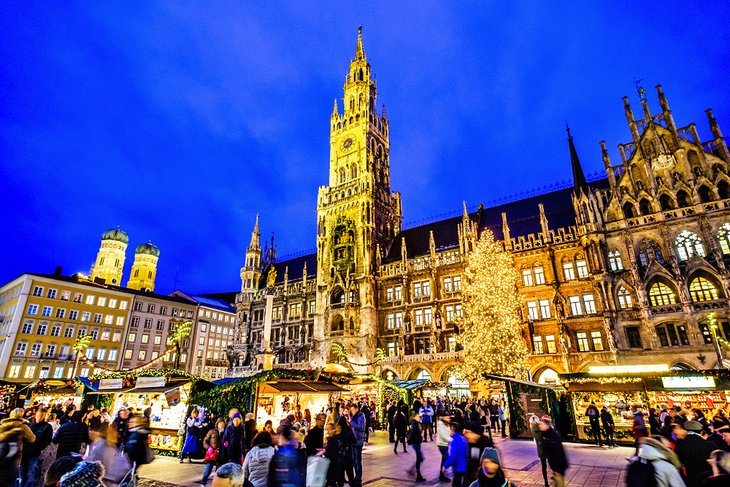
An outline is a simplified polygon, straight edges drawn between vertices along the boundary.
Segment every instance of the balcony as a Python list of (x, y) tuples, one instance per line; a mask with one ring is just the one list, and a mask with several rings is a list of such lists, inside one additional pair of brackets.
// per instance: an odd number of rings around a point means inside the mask
[(670, 304), (667, 305), (650, 306), (650, 310), (651, 314), (665, 314), (681, 312), (683, 311), (683, 304)]
[(456, 352), (444, 352), (424, 354), (400, 355), (386, 357), (384, 363), (392, 364), (405, 363), (410, 363), (434, 361), (460, 360), (462, 356), (462, 351)]
[(704, 301), (693, 302), (693, 308), (697, 311), (706, 310), (723, 309), (727, 307), (727, 300), (721, 299), (716, 300)]

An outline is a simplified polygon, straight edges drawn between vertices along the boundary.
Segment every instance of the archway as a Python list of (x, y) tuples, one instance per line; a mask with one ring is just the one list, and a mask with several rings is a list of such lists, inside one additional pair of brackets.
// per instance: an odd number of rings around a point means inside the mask
[(432, 380), (432, 378), (430, 374), (427, 370), (419, 368), (414, 370), (411, 374), (411, 379), (416, 380)]
[(453, 397), (460, 398), (463, 396), (470, 397), (471, 395), (469, 381), (461, 379), (457, 376), (453, 368), (449, 368), (442, 373), (442, 381), (448, 383), (449, 387), (447, 390), (447, 394)]
[(397, 380), (399, 379), (397, 374), (392, 370), (388, 369), (384, 369), (381, 374), (381, 377), (385, 380), (392, 382)]
[(551, 385), (558, 384), (558, 373), (551, 368), (547, 367), (537, 373), (535, 379), (538, 384)]

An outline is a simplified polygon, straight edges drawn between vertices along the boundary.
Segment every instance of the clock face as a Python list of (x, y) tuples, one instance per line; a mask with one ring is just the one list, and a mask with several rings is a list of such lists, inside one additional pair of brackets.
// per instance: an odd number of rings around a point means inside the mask
[(343, 150), (346, 150), (350, 148), (354, 144), (354, 140), (352, 137), (348, 137), (342, 142), (341, 146)]

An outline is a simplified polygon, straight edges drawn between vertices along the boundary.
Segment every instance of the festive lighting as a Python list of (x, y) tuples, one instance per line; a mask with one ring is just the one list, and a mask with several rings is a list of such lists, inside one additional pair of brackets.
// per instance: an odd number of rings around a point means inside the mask
[(522, 335), (522, 326), (519, 311), (520, 304), (516, 286), (518, 276), (513, 263), (512, 257), (494, 237), (491, 231), (486, 229), (481, 233), (473, 251), (467, 254), (465, 271), (466, 281), (462, 292), (463, 300), (463, 317), (459, 320), (460, 332), (457, 338), (464, 350), (463, 360), (456, 372), (463, 378), (471, 381), (478, 380), (482, 381), (482, 374), (491, 374), (506, 377), (523, 377), (527, 369), (528, 350)]

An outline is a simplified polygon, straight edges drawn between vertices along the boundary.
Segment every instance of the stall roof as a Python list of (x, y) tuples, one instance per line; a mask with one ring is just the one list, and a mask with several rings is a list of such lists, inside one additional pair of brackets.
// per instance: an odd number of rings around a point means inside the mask
[[(344, 389), (337, 385), (332, 383), (316, 381), (289, 381), (283, 380), (281, 381), (265, 382), (261, 384), (262, 392), (280, 392), (303, 393), (316, 393), (344, 391)], [(272, 391), (266, 390), (269, 388), (274, 390)]]
[(222, 385), (241, 380), (244, 378), (240, 377), (225, 377), (227, 378), (223, 378), (212, 381), (212, 384), (216, 386)]
[(528, 381), (514, 378), (495, 375), (489, 374), (482, 374), (483, 377), (490, 380), (507, 381), (512, 381), (510, 382), (526, 385), (531, 387), (535, 387), (549, 389), (564, 391), (566, 389), (560, 385), (540, 384), (533, 382)]
[(411, 380), (397, 380), (393, 382), (397, 387), (408, 390), (415, 390), (426, 386), (432, 382), (426, 379), (413, 379)]
[(140, 387), (142, 388), (135, 387), (131, 389), (126, 390), (125, 392), (134, 393), (145, 393), (162, 392), (166, 392), (191, 382), (192, 381), (189, 379), (170, 380), (166, 385), (162, 386), (152, 387)]

